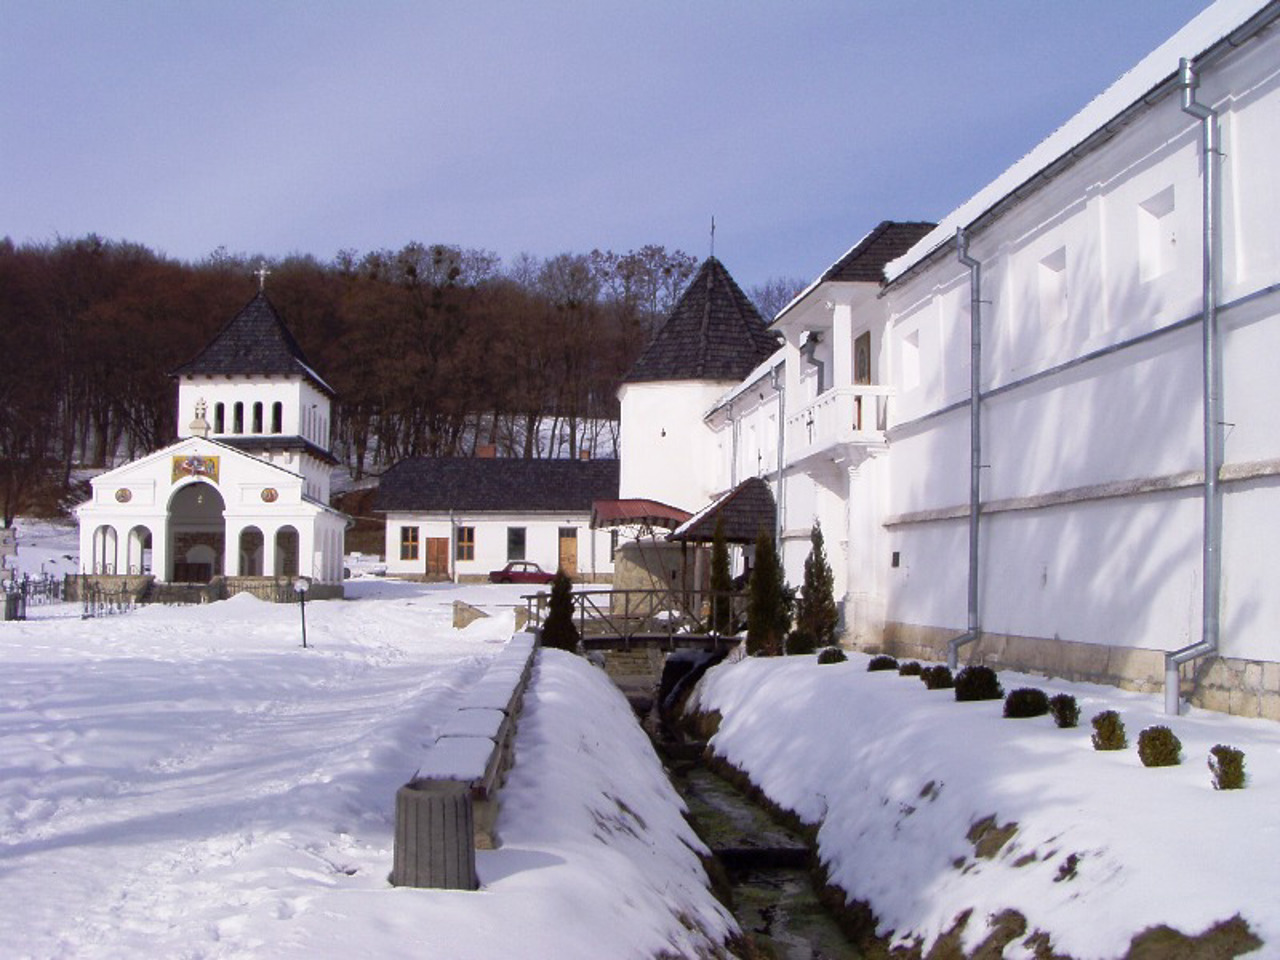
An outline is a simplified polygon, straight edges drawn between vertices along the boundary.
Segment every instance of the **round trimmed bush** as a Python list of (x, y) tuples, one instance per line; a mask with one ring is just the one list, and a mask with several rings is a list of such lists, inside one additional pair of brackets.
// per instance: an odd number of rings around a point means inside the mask
[(1246, 779), (1244, 753), (1239, 749), (1225, 745), (1219, 744), (1211, 748), (1208, 764), (1213, 776), (1213, 785), (1216, 790), (1241, 789), (1245, 786)]
[(920, 676), (922, 672), (922, 667), (920, 663), (915, 661), (910, 661), (899, 664), (898, 671), (901, 676)]
[(954, 679), (950, 669), (944, 665), (937, 665), (922, 668), (921, 677), (928, 690), (949, 689), (954, 688)]
[(1042, 716), (1049, 712), (1049, 703), (1047, 695), (1041, 690), (1037, 688), (1018, 688), (1009, 693), (1005, 700), (1003, 714), (1004, 718), (1026, 718)]
[(1123, 750), (1128, 746), (1125, 728), (1123, 722), (1116, 711), (1108, 710), (1099, 713), (1093, 717), (1091, 722), (1094, 732), (1091, 738), (1095, 750), (1103, 751), (1110, 750)]
[(898, 662), (894, 657), (887, 655), (877, 655), (871, 659), (867, 668), (869, 672), (880, 671), (896, 671), (898, 668)]
[(1144, 766), (1155, 767), (1180, 765), (1181, 759), (1181, 743), (1171, 729), (1162, 725), (1156, 725), (1142, 730), (1138, 740), (1138, 751), (1140, 759)]
[(984, 665), (973, 665), (963, 668), (955, 678), (955, 700), (962, 701), (996, 700), (1004, 698), (1003, 689), (994, 670)]
[(785, 643), (785, 651), (786, 655), (811, 654), (816, 651), (816, 640), (812, 633), (797, 628), (788, 634)]
[(1060, 728), (1073, 728), (1078, 725), (1080, 711), (1074, 696), (1065, 693), (1056, 695), (1049, 700), (1049, 709), (1053, 716), (1056, 724)]
[(825, 664), (838, 663), (847, 661), (847, 657), (841, 648), (833, 646), (829, 646), (820, 651), (818, 655), (818, 664)]

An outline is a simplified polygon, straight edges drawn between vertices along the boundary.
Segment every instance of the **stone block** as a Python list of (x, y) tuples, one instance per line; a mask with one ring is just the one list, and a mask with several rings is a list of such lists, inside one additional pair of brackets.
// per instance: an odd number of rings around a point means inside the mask
[(1229, 712), (1235, 715), (1250, 717), (1256, 717), (1260, 715), (1260, 699), (1258, 694), (1252, 691), (1236, 689), (1229, 692)]
[(391, 880), (392, 885), (423, 888), (473, 890), (478, 888), (475, 861), (474, 823), (470, 791), (466, 784), (452, 781), (419, 781), (400, 788), (396, 796), (395, 839)]
[(455, 629), (462, 629), (479, 619), (486, 618), (490, 615), (479, 608), (460, 600), (454, 600), (452, 614), (452, 624)]
[(1273, 721), (1280, 721), (1280, 693), (1269, 691), (1262, 694), (1260, 698), (1260, 711), (1263, 718)]
[(1267, 691), (1280, 693), (1280, 663), (1274, 662), (1266, 662), (1262, 664), (1263, 676), (1262, 685), (1263, 689)]
[(1190, 699), (1194, 705), (1203, 709), (1226, 713), (1230, 712), (1230, 696), (1228, 692), (1219, 688), (1202, 688)]
[(1244, 685), (1247, 689), (1257, 691), (1261, 690), (1263, 685), (1263, 673), (1262, 664), (1257, 662), (1245, 662), (1244, 667)]

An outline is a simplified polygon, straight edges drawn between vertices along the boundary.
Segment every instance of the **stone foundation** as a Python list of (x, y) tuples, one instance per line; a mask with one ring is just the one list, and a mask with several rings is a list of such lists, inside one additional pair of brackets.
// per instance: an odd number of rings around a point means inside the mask
[[(984, 633), (981, 641), (960, 647), (959, 657), (961, 665), (978, 663), (1072, 681), (1099, 683), (1157, 696), (1164, 691), (1164, 651), (1030, 637)], [(1251, 661), (1211, 656), (1182, 667), (1182, 695), (1196, 707), (1243, 716), (1280, 720), (1280, 663)], [(853, 644), (864, 652), (890, 654), (899, 658), (945, 662), (949, 640), (964, 631), (890, 622), (878, 643)]]

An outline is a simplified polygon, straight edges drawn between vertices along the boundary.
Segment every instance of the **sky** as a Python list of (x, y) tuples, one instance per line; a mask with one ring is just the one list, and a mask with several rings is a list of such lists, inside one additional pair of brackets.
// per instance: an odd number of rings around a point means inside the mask
[(394, 249), (414, 240), (492, 250), (505, 259), (657, 244), (705, 257), (715, 217), (715, 253), (747, 288), (775, 277), (811, 280), (881, 219), (939, 219), (985, 185), (1207, 5), (1206, 0), (645, 0), (337, 3), (330, 0), (33, 3), (0, 0), (0, 236), (35, 243), (88, 234), (137, 242), (178, 260), (197, 261), (217, 250), (266, 257)]

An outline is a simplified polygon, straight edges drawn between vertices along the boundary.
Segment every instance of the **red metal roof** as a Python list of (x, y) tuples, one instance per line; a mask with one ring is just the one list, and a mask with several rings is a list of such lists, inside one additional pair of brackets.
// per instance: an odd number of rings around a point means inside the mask
[(673, 530), (691, 518), (691, 513), (657, 501), (642, 499), (620, 499), (616, 500), (598, 500), (593, 502), (591, 528), (602, 528), (640, 524)]

